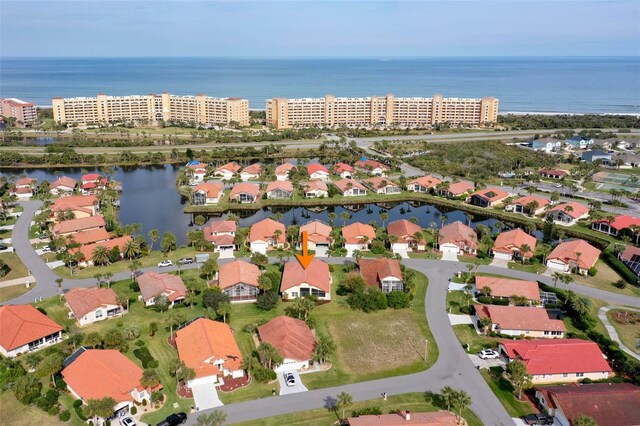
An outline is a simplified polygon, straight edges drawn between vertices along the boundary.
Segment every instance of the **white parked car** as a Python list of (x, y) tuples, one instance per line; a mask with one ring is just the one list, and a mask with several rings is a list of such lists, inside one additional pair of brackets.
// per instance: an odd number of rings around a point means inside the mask
[(482, 359), (495, 359), (499, 358), (499, 353), (491, 349), (485, 349), (478, 353), (478, 357)]
[(163, 261), (162, 261), (157, 265), (159, 268), (173, 266), (173, 264), (171, 260), (165, 260)]
[(120, 420), (121, 425), (126, 426), (136, 426), (136, 424), (134, 420), (130, 417), (125, 417)]
[(296, 382), (295, 377), (293, 373), (284, 373), (284, 378), (287, 386), (295, 386), (296, 384)]
[(42, 249), (42, 253), (46, 253), (51, 252), (51, 248), (48, 246), (44, 246)]

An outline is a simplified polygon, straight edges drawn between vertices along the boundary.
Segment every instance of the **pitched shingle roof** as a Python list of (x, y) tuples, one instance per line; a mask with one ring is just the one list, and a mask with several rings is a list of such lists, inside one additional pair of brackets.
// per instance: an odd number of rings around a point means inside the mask
[(399, 261), (395, 259), (382, 258), (374, 259), (363, 259), (365, 258), (359, 260), (359, 269), (362, 276), (368, 286), (375, 287), (379, 287), (381, 279), (389, 277), (393, 277), (402, 280), (402, 274)]
[(340, 179), (342, 180), (332, 182), (338, 189), (342, 194), (351, 188), (358, 188), (366, 191), (367, 188), (363, 185), (357, 181), (353, 179)]
[(443, 181), (435, 177), (431, 176), (423, 176), (418, 178), (417, 178), (410, 181), (409, 184), (417, 184), (421, 186), (423, 186), (427, 188), (434, 188)]
[(306, 283), (330, 294), (330, 276), (328, 264), (316, 258), (314, 258), (306, 269), (302, 267), (297, 260), (293, 260), (286, 263), (283, 271), (281, 284), (280, 288), (281, 292), (293, 287), (298, 286), (303, 283)]
[(256, 265), (243, 261), (238, 260), (222, 265), (219, 269), (219, 286), (222, 290), (240, 283), (256, 287), (259, 285), (260, 269)]
[(219, 183), (209, 182), (204, 182), (206, 183), (201, 183), (196, 186), (192, 189), (192, 192), (204, 192), (207, 198), (218, 198), (223, 187), (223, 185)]
[[(576, 262), (580, 268), (585, 269), (591, 268), (599, 258), (601, 251), (591, 245), (585, 241), (577, 238), (576, 240), (568, 241), (562, 243), (555, 247), (553, 251), (547, 256), (547, 260), (559, 260), (566, 264), (572, 262)], [(577, 253), (580, 253), (579, 261)]]
[(561, 211), (565, 213), (574, 219), (578, 219), (589, 212), (589, 208), (583, 204), (575, 202), (571, 202), (567, 203), (562, 203), (555, 206), (548, 211), (550, 212), (557, 211)]
[(515, 249), (519, 250), (523, 245), (528, 245), (530, 249), (525, 254), (524, 252), (525, 257), (529, 257), (533, 256), (537, 242), (536, 238), (528, 234), (521, 229), (518, 228), (500, 233), (497, 237), (492, 250), (495, 252), (511, 254)]
[(331, 242), (331, 234), (332, 228), (328, 225), (318, 220), (314, 220), (300, 227), (299, 234), (301, 235), (303, 231), (307, 231), (308, 239), (310, 241), (318, 243), (327, 242)]
[(477, 275), (475, 279), (475, 285), (478, 290), (487, 287), (491, 289), (491, 295), (497, 297), (503, 297), (507, 298), (513, 296), (519, 296), (526, 297), (528, 300), (539, 301), (540, 297), (538, 283), (534, 281), (528, 281), (513, 279)]
[(230, 198), (233, 198), (239, 196), (239, 194), (244, 193), (248, 194), (257, 198), (260, 194), (260, 187), (257, 183), (244, 182), (236, 183), (233, 187), (230, 194)]
[(488, 305), (476, 305), (474, 307), (478, 318), (489, 318), (492, 324), (497, 324), (502, 330), (543, 331), (556, 331), (565, 332), (566, 328), (562, 320), (550, 318), (546, 309), (535, 307)]
[(285, 192), (293, 193), (294, 190), (293, 185), (291, 181), (274, 181), (269, 183), (266, 189), (266, 193), (273, 191), (277, 189), (279, 189)]
[(477, 235), (473, 229), (464, 224), (459, 221), (457, 221), (450, 224), (448, 224), (442, 227), (439, 232), (440, 236), (439, 244), (453, 243), (459, 247), (461, 243), (473, 249), (478, 249), (478, 244)]
[(117, 296), (114, 290), (109, 288), (100, 288), (94, 287), (92, 288), (75, 288), (66, 293), (64, 297), (71, 310), (72, 310), (76, 318), (80, 319), (81, 318), (88, 313), (98, 308), (108, 305), (117, 305)]
[(359, 222), (355, 222), (342, 228), (342, 234), (344, 239), (347, 244), (356, 244), (361, 243), (363, 236), (366, 236), (370, 243), (376, 236), (375, 229), (371, 225), (365, 224)]
[(187, 290), (181, 278), (178, 276), (166, 273), (146, 272), (136, 277), (142, 297), (145, 302), (164, 293), (168, 293), (168, 300), (173, 301), (186, 296)]
[(250, 229), (249, 242), (272, 240), (274, 238), (276, 230), (281, 232), (278, 238), (278, 242), (282, 243), (286, 242), (286, 229), (284, 225), (269, 218), (267, 218), (252, 225)]
[(311, 330), (304, 321), (286, 316), (280, 316), (257, 328), (261, 341), (271, 344), (285, 359), (290, 359), (300, 361), (311, 360), (316, 344), (316, 340)]
[(318, 173), (319, 172), (328, 174), (329, 173), (326, 167), (321, 164), (317, 163), (311, 163), (307, 165), (307, 171), (310, 176), (314, 173)]
[(105, 227), (106, 223), (103, 216), (99, 215), (82, 218), (73, 219), (56, 223), (52, 229), (55, 234), (63, 234), (96, 228)]
[(99, 242), (83, 245), (78, 248), (74, 248), (69, 250), (70, 254), (74, 254), (79, 251), (83, 254), (84, 260), (89, 261), (93, 259), (93, 251), (99, 246), (106, 247), (109, 251), (117, 245), (121, 253), (122, 253), (127, 243), (132, 240), (131, 236), (126, 235), (121, 237), (116, 238), (105, 241)]
[[(400, 241), (414, 241), (414, 234), (418, 233), (422, 233), (422, 228), (418, 225), (404, 219), (402, 219), (397, 221), (389, 223), (387, 227), (387, 231), (388, 235), (394, 235), (398, 237)], [(421, 241), (424, 241), (423, 237), (421, 237)]]

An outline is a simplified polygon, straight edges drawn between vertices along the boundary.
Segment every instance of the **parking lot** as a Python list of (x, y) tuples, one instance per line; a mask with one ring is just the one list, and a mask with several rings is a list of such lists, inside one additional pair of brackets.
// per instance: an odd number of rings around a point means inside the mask
[[(304, 385), (301, 380), (300, 376), (296, 370), (292, 370), (290, 371), (278, 372), (277, 375), (280, 386), (280, 395), (285, 395), (303, 392), (306, 392), (308, 389)], [(289, 387), (285, 382), (284, 375), (288, 373), (292, 373), (295, 378), (295, 385)]]

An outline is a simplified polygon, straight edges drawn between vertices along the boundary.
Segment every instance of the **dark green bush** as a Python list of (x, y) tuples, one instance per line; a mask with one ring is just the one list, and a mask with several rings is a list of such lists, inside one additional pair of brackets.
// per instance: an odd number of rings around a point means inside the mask
[(400, 291), (392, 291), (386, 295), (388, 307), (395, 309), (399, 309), (408, 308), (410, 303), (409, 296), (407, 293)]
[(64, 410), (59, 414), (59, 418), (62, 422), (66, 422), (70, 420), (71, 416), (70, 412), (66, 410)]
[[(138, 348), (133, 351), (134, 356), (139, 359), (142, 363), (144, 369), (149, 368), (157, 368), (157, 363), (152, 356), (146, 346), (143, 346)], [(150, 363), (153, 363), (156, 362), (156, 366), (151, 366)]]
[(252, 371), (253, 377), (258, 383), (267, 383), (271, 381), (276, 379), (276, 373), (272, 370), (259, 366)]
[(596, 275), (598, 271), (596, 267), (595, 266), (588, 269), (588, 275), (590, 276), (594, 276)]
[(60, 407), (57, 405), (55, 405), (48, 410), (47, 409), (47, 413), (52, 416), (58, 415), (60, 412)]
[(623, 278), (630, 284), (637, 284), (638, 282), (637, 276), (621, 261), (610, 251), (603, 251), (601, 254), (601, 259), (603, 260)]

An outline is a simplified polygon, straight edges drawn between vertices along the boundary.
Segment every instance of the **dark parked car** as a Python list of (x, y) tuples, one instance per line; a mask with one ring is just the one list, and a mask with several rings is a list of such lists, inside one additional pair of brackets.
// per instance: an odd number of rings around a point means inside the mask
[(178, 412), (180, 413), (175, 413), (170, 415), (162, 422), (157, 425), (158, 426), (174, 426), (185, 423), (187, 418), (187, 414), (183, 412)]
[(8, 249), (8, 246), (4, 245), (5, 244), (0, 244), (0, 250), (4, 250)]
[(524, 420), (527, 425), (552, 425), (554, 421), (555, 420), (551, 417), (547, 416), (548, 415), (537, 413), (539, 414), (531, 414), (524, 417)]

